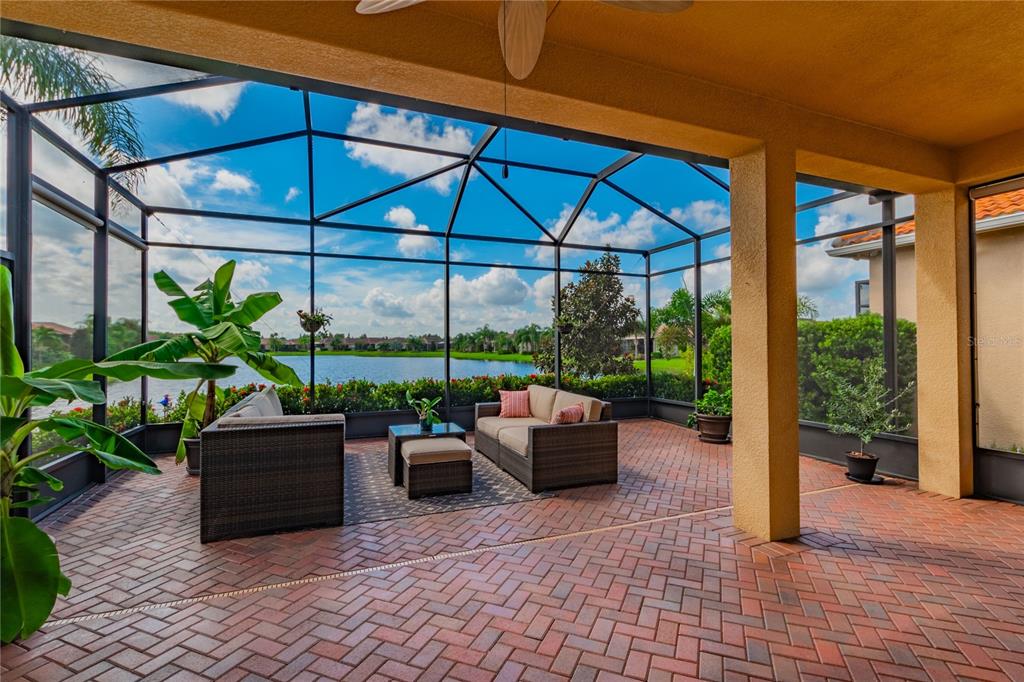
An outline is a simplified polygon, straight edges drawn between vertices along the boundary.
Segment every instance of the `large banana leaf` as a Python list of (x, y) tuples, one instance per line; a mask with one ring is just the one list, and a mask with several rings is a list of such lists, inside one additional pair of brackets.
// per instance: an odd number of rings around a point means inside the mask
[(185, 292), (165, 271), (160, 271), (154, 274), (154, 281), (159, 289), (168, 296), (177, 297), (168, 302), (180, 320), (199, 328), (204, 328), (212, 325), (214, 321), (210, 310), (206, 306), (202, 306)]
[(54, 379), (34, 377), (28, 374), (21, 377), (5, 376), (1, 378), (3, 397), (21, 400), (32, 396), (32, 405), (37, 406), (46, 406), (61, 398), (70, 401), (78, 400), (93, 404), (101, 404), (106, 402), (106, 397), (98, 382), (86, 380), (70, 379)]
[(301, 387), (303, 383), (291, 367), (279, 362), (272, 356), (266, 353), (249, 351), (239, 356), (248, 366), (255, 370), (262, 376), (275, 383)]
[(229, 260), (219, 267), (215, 273), (210, 293), (211, 297), (211, 305), (215, 319), (222, 319), (231, 306), (230, 299), (230, 289), (235, 269), (236, 262), (233, 260)]
[(204, 339), (218, 347), (223, 353), (231, 355), (240, 355), (250, 350), (250, 344), (243, 329), (231, 322), (223, 322), (204, 329), (201, 333)]
[(79, 449), (92, 453), (111, 469), (130, 469), (152, 474), (160, 474), (159, 469), (153, 461), (133, 444), (118, 433), (106, 427), (87, 420), (70, 417), (50, 417), (39, 422), (39, 429), (49, 431), (54, 431), (64, 440), (70, 442), (83, 437), (87, 442)]
[(0, 639), (7, 644), (19, 636), (26, 637), (43, 625), (51, 612), (58, 594), (67, 595), (71, 586), (70, 580), (61, 573), (58, 554), (52, 539), (27, 518), (0, 516), (0, 581), (4, 585), (0, 595)]
[(108, 376), (121, 381), (130, 381), (143, 376), (161, 379), (219, 379), (231, 376), (234, 372), (234, 367), (210, 363), (188, 362), (177, 362), (169, 358), (165, 361), (159, 361), (155, 358), (146, 356), (155, 355), (150, 349), (152, 342), (127, 349), (107, 359), (97, 363), (81, 359), (71, 359), (37, 370), (25, 374), (25, 378), (63, 380), (86, 379), (94, 375)]
[(226, 315), (225, 319), (238, 325), (249, 326), (282, 302), (282, 297), (276, 292), (258, 292), (250, 295)]
[(14, 343), (14, 334), (12, 286), (11, 273), (7, 267), (0, 267), (0, 328), (0, 374), (17, 377), (23, 375), (24, 367), (20, 355)]

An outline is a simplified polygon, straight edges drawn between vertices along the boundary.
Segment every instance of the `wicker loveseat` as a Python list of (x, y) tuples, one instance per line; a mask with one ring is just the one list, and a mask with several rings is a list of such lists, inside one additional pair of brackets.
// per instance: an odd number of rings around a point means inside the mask
[[(529, 385), (529, 392), (531, 416), (522, 418), (500, 418), (500, 403), (477, 403), (475, 417), (475, 446), (477, 450), (528, 487), (533, 492), (559, 488), (617, 482), (617, 422), (611, 420), (611, 404), (593, 398), (537, 385)], [(577, 424), (550, 424), (551, 416), (560, 409), (578, 403), (583, 403), (585, 421)]]
[(345, 416), (340, 414), (283, 415), (277, 397), (269, 390), (237, 407), (201, 432), (202, 464), (200, 487), (201, 543), (313, 527), (343, 525), (343, 509)]

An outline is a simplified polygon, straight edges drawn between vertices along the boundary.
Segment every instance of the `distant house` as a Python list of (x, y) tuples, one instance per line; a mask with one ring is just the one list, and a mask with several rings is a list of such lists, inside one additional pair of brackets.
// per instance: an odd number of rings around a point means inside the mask
[(53, 322), (40, 321), (42, 322), (33, 322), (32, 325), (33, 330), (38, 329), (47, 329), (63, 337), (70, 338), (76, 330), (76, 328)]
[[(1024, 269), (1024, 188), (978, 199), (975, 203), (977, 363), (978, 416), (979, 445), (1005, 448), (1024, 445), (1024, 358), (1024, 286), (1021, 274)], [(830, 256), (869, 260), (869, 279), (856, 282), (851, 299), (851, 310), (858, 314), (865, 312), (882, 313), (883, 303), (881, 229), (874, 229), (843, 236), (832, 241), (827, 251)], [(896, 259), (895, 299), (897, 318), (916, 322), (915, 220), (895, 226)]]

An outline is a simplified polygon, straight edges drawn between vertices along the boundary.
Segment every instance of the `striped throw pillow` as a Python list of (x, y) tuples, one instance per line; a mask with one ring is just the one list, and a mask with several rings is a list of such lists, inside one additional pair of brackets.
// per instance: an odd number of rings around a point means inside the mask
[(530, 417), (531, 415), (529, 404), (529, 394), (528, 390), (516, 391), (503, 391), (499, 391), (501, 404), (501, 408), (499, 416), (502, 418), (517, 418)]
[(553, 416), (550, 422), (552, 424), (570, 424), (582, 422), (584, 417), (584, 410), (582, 402), (561, 409)]

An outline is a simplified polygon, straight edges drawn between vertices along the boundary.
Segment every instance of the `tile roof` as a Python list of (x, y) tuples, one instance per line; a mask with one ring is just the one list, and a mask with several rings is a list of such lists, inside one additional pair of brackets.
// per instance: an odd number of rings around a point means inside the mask
[[(1024, 213), (1024, 188), (978, 199), (975, 203), (975, 219), (980, 220), (1018, 213)], [(838, 238), (832, 242), (831, 247), (836, 248), (858, 244), (868, 243), (879, 240), (881, 236), (881, 228), (877, 228), (855, 233)], [(916, 225), (914, 219), (897, 225), (895, 231), (897, 236), (911, 234), (915, 231)]]

